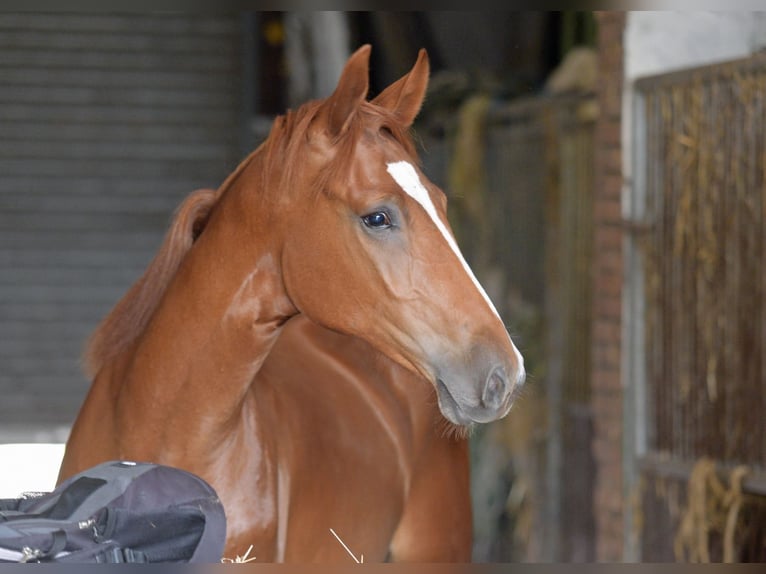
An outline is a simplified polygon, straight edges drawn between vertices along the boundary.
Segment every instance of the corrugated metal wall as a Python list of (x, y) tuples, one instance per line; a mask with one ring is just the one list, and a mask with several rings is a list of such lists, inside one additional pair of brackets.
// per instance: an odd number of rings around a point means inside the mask
[(186, 193), (200, 186), (217, 186), (239, 159), (242, 80), (242, 38), (239, 18), (175, 15), (0, 14), (0, 298), (0, 424), (68, 424), (73, 419), (89, 384), (79, 370), (80, 350), (93, 327), (138, 276), (158, 246), (174, 208)]

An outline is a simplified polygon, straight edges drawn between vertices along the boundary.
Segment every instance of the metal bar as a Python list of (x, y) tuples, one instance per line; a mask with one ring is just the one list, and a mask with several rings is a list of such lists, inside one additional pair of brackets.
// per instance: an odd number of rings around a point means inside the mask
[(760, 53), (743, 58), (722, 63), (718, 63), (651, 76), (637, 79), (634, 83), (635, 89), (646, 92), (653, 89), (669, 87), (679, 84), (684, 84), (696, 79), (712, 80), (725, 77), (735, 71), (742, 73), (758, 71), (766, 68), (766, 53)]
[[(638, 464), (642, 473), (648, 473), (658, 477), (668, 478), (687, 481), (690, 476), (693, 467), (693, 463), (664, 458), (656, 454), (650, 453), (639, 459)], [(744, 493), (759, 496), (766, 496), (766, 473), (758, 471), (751, 471), (744, 479), (742, 483), (742, 489)], [(719, 477), (725, 480), (727, 471), (731, 469), (731, 465), (722, 465), (718, 464)]]

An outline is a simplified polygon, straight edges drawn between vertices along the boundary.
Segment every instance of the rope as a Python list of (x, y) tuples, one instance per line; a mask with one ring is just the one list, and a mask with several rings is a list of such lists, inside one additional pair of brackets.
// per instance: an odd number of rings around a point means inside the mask
[(742, 490), (742, 482), (749, 469), (744, 466), (739, 466), (730, 471), (727, 479), (728, 487), (720, 480), (714, 461), (707, 457), (703, 457), (696, 462), (691, 472), (687, 485), (687, 505), (683, 512), (674, 541), (674, 553), (677, 561), (683, 561), (707, 563), (711, 562), (710, 535), (714, 533), (721, 533), (723, 540), (723, 561), (727, 563), (735, 562), (736, 546), (735, 538), (737, 524), (744, 497)]

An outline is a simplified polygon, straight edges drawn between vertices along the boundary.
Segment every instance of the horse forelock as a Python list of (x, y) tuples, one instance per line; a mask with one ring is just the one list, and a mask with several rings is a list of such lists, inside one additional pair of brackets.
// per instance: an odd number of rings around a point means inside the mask
[[(332, 160), (327, 166), (326, 180), (341, 183), (347, 181), (351, 164), (356, 158), (355, 149), (366, 133), (375, 133), (385, 132), (400, 146), (408, 159), (415, 163), (419, 161), (413, 140), (410, 133), (409, 127), (404, 125), (391, 111), (369, 102), (364, 102), (358, 109), (347, 130), (335, 144), (337, 150)], [(385, 162), (381, 160), (380, 167), (385, 168)], [(323, 188), (328, 189), (329, 185)]]
[[(384, 130), (402, 147), (404, 152), (414, 163), (419, 161), (409, 126), (404, 125), (395, 114), (384, 108), (371, 102), (363, 102), (357, 109), (346, 128), (336, 139), (327, 141), (325, 145), (331, 146), (330, 159), (311, 180), (311, 193), (315, 195), (327, 190), (329, 181), (344, 181), (355, 157), (355, 148), (365, 132), (377, 133)], [(266, 155), (263, 175), (279, 174), (276, 193), (280, 196), (296, 188), (296, 178), (307, 167), (303, 156), (307, 153), (307, 146), (314, 136), (312, 132), (315, 121), (321, 121), (318, 117), (323, 102), (319, 100), (307, 103), (294, 111), (290, 111), (276, 119), (265, 145)], [(274, 182), (263, 181), (263, 185), (273, 188)]]

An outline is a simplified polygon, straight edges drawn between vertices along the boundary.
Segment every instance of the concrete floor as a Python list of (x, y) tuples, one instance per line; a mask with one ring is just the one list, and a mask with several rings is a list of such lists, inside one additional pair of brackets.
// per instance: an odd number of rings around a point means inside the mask
[(64, 450), (64, 444), (69, 433), (69, 427), (34, 427), (19, 425), (0, 425), (0, 498), (16, 498), (23, 492), (31, 491), (46, 492), (54, 488)]

